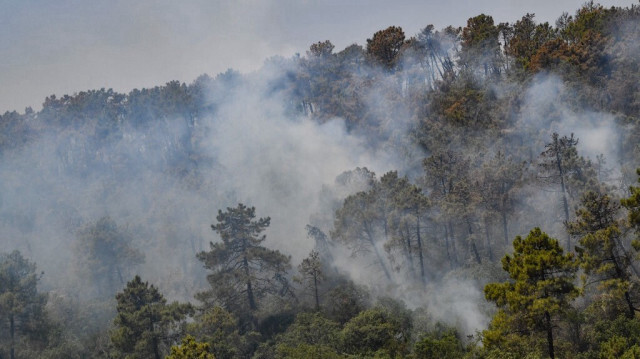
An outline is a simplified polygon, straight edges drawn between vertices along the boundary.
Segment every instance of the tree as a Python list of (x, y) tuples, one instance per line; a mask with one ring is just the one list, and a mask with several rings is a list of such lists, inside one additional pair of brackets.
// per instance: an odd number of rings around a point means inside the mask
[(451, 359), (463, 357), (465, 352), (464, 347), (459, 334), (455, 328), (447, 328), (439, 324), (435, 331), (423, 334), (421, 338), (415, 344), (414, 353), (417, 358), (434, 358)]
[(397, 56), (405, 41), (405, 35), (401, 27), (391, 26), (386, 29), (378, 31), (374, 34), (372, 38), (367, 40), (366, 52), (377, 62), (390, 71), (395, 65)]
[(8, 351), (8, 358), (16, 359), (16, 348), (21, 342), (33, 345), (38, 342), (45, 344), (48, 327), (46, 317), (45, 306), (47, 302), (47, 294), (38, 293), (37, 286), (40, 277), (36, 272), (36, 265), (23, 257), (18, 250), (8, 254), (0, 254), (0, 348)]
[[(494, 214), (498, 214), (501, 220), (505, 246), (509, 243), (508, 228), (508, 215), (514, 211), (514, 193), (517, 188), (522, 176), (523, 168), (523, 163), (517, 163), (510, 157), (506, 157), (503, 152), (498, 152), (492, 159), (485, 163), (481, 171), (481, 182), (479, 191), (482, 199), (482, 204), (485, 210), (485, 222), (487, 222), (489, 217)], [(488, 230), (488, 223), (485, 223), (485, 230)], [(490, 238), (487, 232), (487, 240)]]
[(384, 273), (387, 279), (391, 281), (391, 275), (384, 258), (379, 247), (379, 238), (385, 235), (385, 229), (386, 219), (378, 209), (376, 205), (376, 199), (375, 195), (372, 191), (366, 192), (363, 191), (347, 197), (344, 202), (343, 206), (337, 210), (335, 214), (334, 229), (331, 233), (332, 238), (348, 246), (352, 250), (352, 257), (362, 253), (372, 252), (375, 254), (376, 262)]
[(491, 74), (499, 74), (500, 70), (498, 57), (500, 53), (499, 30), (494, 24), (493, 17), (483, 14), (467, 19), (467, 26), (463, 29), (461, 37), (462, 41), (461, 61), (463, 65), (474, 70), (475, 65), (480, 65), (483, 71), (485, 77)]
[[(630, 197), (621, 200), (621, 205), (628, 209), (628, 221), (630, 226), (634, 229), (636, 236), (633, 245), (636, 250), (640, 250), (640, 186), (629, 186)], [(636, 173), (640, 176), (640, 169), (636, 169)], [(640, 183), (640, 178), (638, 178), (638, 183)]]
[(270, 225), (270, 217), (255, 219), (255, 207), (247, 207), (241, 203), (235, 208), (228, 208), (225, 212), (219, 211), (216, 218), (218, 223), (210, 227), (220, 235), (222, 243), (210, 243), (210, 251), (197, 253), (197, 258), (204, 263), (205, 268), (214, 272), (206, 276), (212, 288), (210, 291), (201, 293), (196, 296), (207, 304), (213, 299), (222, 305), (222, 307), (239, 317), (241, 328), (246, 329), (257, 324), (255, 320), (255, 313), (258, 309), (260, 301), (267, 295), (282, 294), (289, 294), (288, 282), (285, 276), (287, 271), (290, 267), (290, 258), (275, 250), (271, 250), (261, 245), (267, 237), (261, 233)]
[(118, 358), (134, 359), (139, 358), (151, 358), (160, 359), (164, 357), (173, 343), (182, 336), (181, 325), (186, 317), (192, 313), (192, 307), (188, 304), (180, 304), (176, 302), (168, 304), (162, 294), (154, 286), (142, 281), (138, 275), (126, 285), (124, 290), (116, 295), (117, 305), (117, 315), (114, 321), (115, 328), (111, 336), (112, 343), (115, 350), (114, 355)]
[(179, 346), (172, 346), (170, 355), (165, 358), (167, 359), (215, 359), (214, 355), (210, 353), (208, 343), (203, 343), (197, 342), (193, 336), (188, 335), (182, 339), (182, 344)]
[(631, 275), (630, 271), (631, 259), (622, 244), (622, 236), (621, 228), (624, 228), (618, 219), (619, 205), (606, 194), (589, 191), (583, 195), (582, 206), (576, 212), (576, 221), (568, 223), (568, 229), (571, 235), (577, 236), (579, 245), (576, 249), (581, 265), (586, 275), (583, 279), (584, 286), (593, 283), (598, 284), (598, 291), (603, 298), (611, 298), (615, 300), (623, 298), (627, 306), (627, 317), (633, 318), (637, 310), (633, 304), (630, 293), (631, 281)]
[[(559, 185), (559, 190), (564, 216), (564, 224), (568, 223), (570, 218), (569, 211), (569, 199), (578, 195), (580, 191), (583, 191), (593, 187), (594, 174), (590, 162), (585, 160), (578, 155), (576, 147), (578, 143), (578, 139), (574, 137), (572, 133), (570, 137), (565, 136), (561, 137), (556, 133), (552, 133), (551, 142), (545, 145), (545, 150), (541, 155), (541, 161), (540, 163), (541, 173), (539, 177), (542, 181), (552, 184)], [(567, 236), (567, 250), (572, 252), (571, 241), (571, 236)]]
[(324, 317), (319, 313), (306, 313), (302, 312), (297, 315), (294, 322), (287, 328), (286, 332), (277, 337), (276, 350), (280, 357), (285, 358), (335, 358), (342, 357), (337, 354), (339, 352), (340, 326), (339, 324)]
[(528, 13), (513, 25), (513, 33), (505, 50), (507, 54), (514, 57), (516, 61), (516, 65), (521, 69), (528, 69), (530, 64), (531, 59), (538, 50), (548, 41), (554, 39), (555, 33), (548, 23), (540, 24), (535, 24), (534, 15)]
[(229, 359), (246, 356), (252, 349), (251, 337), (244, 336), (240, 335), (239, 331), (238, 320), (229, 312), (218, 306), (214, 306), (200, 311), (195, 317), (194, 322), (189, 325), (187, 329), (189, 333), (200, 340), (209, 344), (211, 351), (217, 359)]
[(319, 285), (325, 278), (322, 268), (322, 263), (320, 260), (320, 255), (318, 251), (312, 250), (307, 258), (303, 259), (303, 260), (298, 267), (298, 271), (303, 276), (297, 280), (302, 283), (313, 292), (313, 296), (315, 305), (315, 310), (320, 311), (320, 304)]
[(509, 274), (511, 280), (503, 283), (491, 283), (485, 286), (485, 297), (496, 304), (499, 310), (490, 327), (484, 334), (484, 344), (489, 347), (501, 346), (508, 333), (515, 331), (525, 335), (528, 331), (536, 332), (541, 331), (546, 333), (548, 356), (555, 358), (553, 327), (553, 318), (560, 315), (569, 308), (569, 302), (579, 294), (573, 283), (577, 266), (572, 254), (564, 254), (557, 241), (535, 227), (524, 240), (518, 235), (513, 242), (514, 250), (513, 255), (506, 255), (502, 260), (503, 269)]
[[(437, 218), (444, 228), (444, 237), (447, 255), (451, 266), (455, 266), (458, 262), (454, 229), (454, 219), (463, 218), (468, 233), (471, 226), (470, 221), (473, 214), (474, 203), (460, 201), (470, 201), (472, 194), (469, 190), (468, 183), (470, 168), (470, 160), (456, 152), (447, 150), (439, 151), (424, 159), (423, 164), (425, 175), (423, 179), (425, 188), (429, 190), (431, 201), (440, 209)], [(476, 261), (480, 260), (475, 250)], [(470, 243), (475, 249), (475, 242)], [(470, 234), (470, 240), (474, 240)]]
[(110, 217), (102, 217), (96, 222), (86, 226), (77, 233), (76, 249), (81, 272), (88, 276), (89, 284), (97, 289), (96, 297), (112, 296), (125, 283), (124, 279), (131, 267), (143, 263), (144, 255), (133, 246), (133, 237), (128, 231), (120, 226)]
[(403, 327), (399, 319), (392, 316), (386, 310), (379, 308), (373, 308), (361, 312), (344, 325), (342, 332), (343, 344), (343, 348), (346, 353), (351, 354), (369, 357), (375, 356), (390, 357), (400, 357), (407, 354), (407, 345), (408, 339), (403, 331)]
[(315, 57), (319, 59), (325, 59), (331, 56), (333, 51), (335, 47), (329, 40), (325, 40), (325, 41), (312, 44), (307, 54), (308, 57)]
[(392, 238), (384, 245), (388, 252), (395, 247), (399, 247), (403, 254), (403, 258), (408, 266), (409, 271), (413, 274), (414, 270), (414, 257), (417, 257), (420, 282), (424, 284), (427, 279), (425, 259), (425, 234), (424, 227), (427, 221), (426, 213), (429, 208), (429, 201), (418, 186), (411, 184), (407, 177), (400, 178), (396, 171), (390, 171), (381, 177), (380, 183), (373, 187), (378, 196), (378, 200), (382, 202), (385, 209), (387, 219), (386, 230)]

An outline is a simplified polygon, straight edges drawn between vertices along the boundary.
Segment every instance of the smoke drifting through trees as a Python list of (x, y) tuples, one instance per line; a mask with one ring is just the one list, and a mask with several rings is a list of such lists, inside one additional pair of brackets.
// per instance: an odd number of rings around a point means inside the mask
[[(314, 43), (306, 57), (270, 58), (261, 70), (245, 75), (229, 71), (212, 79), (204, 75), (189, 86), (174, 81), (162, 87), (133, 91), (125, 96), (106, 89), (46, 99), (42, 112), (3, 115), (2, 154), (0, 165), (0, 229), (7, 239), (0, 243), (0, 251), (19, 250), (45, 270), (42, 285), (84, 300), (92, 293), (113, 294), (130, 278), (119, 279), (123, 271), (138, 272), (171, 300), (193, 301), (193, 294), (207, 289), (206, 274), (194, 256), (220, 240), (209, 229), (218, 210), (242, 203), (257, 207), (256, 216), (272, 218), (264, 245), (292, 256), (293, 269), (315, 248), (327, 275), (339, 274), (367, 287), (374, 297), (394, 296), (413, 308), (425, 306), (434, 319), (454, 325), (468, 335), (487, 326), (490, 310), (482, 297), (482, 286), (488, 281), (503, 278), (495, 261), (511, 250), (507, 242), (537, 225), (556, 238), (566, 238), (564, 223), (574, 220), (582, 192), (588, 188), (608, 188), (619, 195), (633, 178), (625, 175), (639, 163), (634, 141), (638, 133), (634, 110), (616, 102), (593, 101), (598, 84), (615, 94), (614, 77), (599, 77), (597, 71), (560, 56), (543, 71), (532, 75), (528, 66), (503, 54), (506, 43), (493, 19), (484, 15), (470, 20), (467, 28), (436, 31), (429, 27), (410, 40), (396, 27), (376, 33), (366, 50), (356, 44), (334, 54), (331, 42)], [(561, 169), (562, 190), (540, 181), (542, 153), (560, 139), (555, 134), (580, 139), (563, 158), (576, 174), (574, 179)], [(601, 54), (610, 56), (614, 75), (638, 49), (623, 44), (637, 37), (629, 36), (606, 41)], [(77, 281), (85, 266), (109, 283)], [(121, 233), (126, 245), (108, 236), (103, 241), (91, 233)], [(395, 35), (388, 44), (380, 40), (386, 31)], [(577, 77), (561, 76), (566, 66)], [(627, 49), (618, 55), (609, 52), (620, 47)], [(315, 307), (324, 307), (315, 293)], [(107, 246), (113, 253), (93, 249)], [(96, 242), (87, 247), (87, 235)]]

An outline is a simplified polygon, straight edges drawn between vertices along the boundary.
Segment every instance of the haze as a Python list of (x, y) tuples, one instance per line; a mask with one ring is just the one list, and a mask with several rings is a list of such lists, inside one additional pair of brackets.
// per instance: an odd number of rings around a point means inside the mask
[[(153, 87), (174, 80), (189, 83), (203, 73), (214, 75), (230, 68), (245, 72), (257, 69), (266, 58), (277, 55), (288, 57), (297, 53), (304, 54), (311, 43), (330, 39), (339, 50), (353, 43), (364, 44), (373, 33), (390, 25), (402, 26), (408, 36), (412, 36), (429, 23), (441, 28), (448, 25), (464, 26), (468, 18), (483, 13), (491, 14), (497, 22), (514, 22), (527, 12), (536, 14), (537, 21), (554, 23), (559, 14), (565, 11), (572, 13), (583, 4), (583, 0), (559, 0), (515, 1), (511, 0), (443, 1), (339, 1), (245, 0), (230, 2), (197, 0), (179, 1), (95, 1), (1, 0), (0, 8), (0, 113), (16, 110), (22, 113), (28, 105), (39, 111), (45, 96), (69, 94), (89, 89), (110, 88), (125, 93), (134, 88)], [(628, 6), (635, 1), (599, 1), (604, 6)]]

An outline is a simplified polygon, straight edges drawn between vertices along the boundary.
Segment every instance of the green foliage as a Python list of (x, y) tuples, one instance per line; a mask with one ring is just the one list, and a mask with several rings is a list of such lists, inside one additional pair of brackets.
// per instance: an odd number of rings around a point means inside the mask
[(303, 313), (298, 314), (292, 324), (287, 331), (278, 337), (276, 349), (279, 358), (314, 357), (318, 358), (331, 357), (338, 357), (340, 334), (340, 325), (326, 318), (319, 313)]
[(255, 208), (239, 204), (237, 208), (227, 208), (226, 213), (219, 210), (217, 218), (218, 223), (210, 227), (220, 235), (222, 243), (211, 243), (211, 251), (198, 253), (197, 258), (203, 262), (205, 267), (213, 272), (207, 278), (213, 289), (200, 294), (196, 297), (210, 306), (212, 299), (240, 318), (240, 324), (244, 331), (251, 327), (255, 328), (257, 324), (255, 314), (258, 308), (260, 301), (268, 295), (286, 295), (291, 293), (285, 274), (290, 267), (290, 258), (277, 251), (265, 248), (261, 244), (267, 237), (261, 233), (270, 225), (270, 218), (262, 218), (255, 220)]
[(383, 356), (394, 357), (408, 353), (408, 338), (403, 335), (402, 324), (398, 319), (393, 317), (386, 310), (376, 308), (363, 311), (346, 323), (342, 331), (342, 340), (343, 350), (347, 353), (356, 355), (379, 356)]
[(47, 295), (37, 291), (37, 284), (40, 278), (36, 271), (36, 265), (23, 257), (19, 251), (0, 254), (0, 356), (12, 359), (21, 356), (20, 351), (37, 348), (43, 351), (47, 346), (49, 331), (53, 329), (47, 318), (45, 307), (47, 300)]
[(625, 228), (618, 218), (620, 206), (607, 195), (589, 191), (583, 196), (582, 205), (576, 212), (577, 220), (568, 224), (568, 230), (571, 235), (577, 236), (580, 247), (576, 247), (581, 266), (584, 270), (583, 283), (585, 287), (593, 282), (597, 284), (597, 294), (593, 304), (600, 307), (614, 317), (618, 315), (616, 303), (626, 302), (628, 316), (633, 318), (635, 310), (631, 299), (630, 290), (632, 277), (630, 269), (631, 259), (622, 244), (623, 236), (620, 228)]
[[(628, 210), (628, 222), (632, 229), (633, 228), (636, 234), (636, 238), (633, 243), (633, 245), (636, 250), (640, 250), (640, 186), (629, 186), (630, 197), (621, 200), (621, 204)], [(640, 168), (636, 171), (639, 177), (640, 175)], [(640, 177), (638, 181), (640, 184)]]
[(142, 281), (138, 275), (129, 282), (124, 290), (116, 295), (117, 305), (117, 315), (114, 321), (114, 328), (111, 338), (114, 350), (113, 355), (118, 358), (132, 359), (141, 358), (152, 358), (159, 359), (168, 353), (170, 346), (181, 336), (183, 320), (193, 311), (191, 305), (175, 303), (168, 304), (163, 296), (154, 286)]
[(531, 59), (545, 43), (555, 38), (555, 32), (548, 23), (540, 24), (536, 24), (534, 20), (534, 14), (527, 14), (514, 24), (512, 29), (513, 33), (509, 39), (506, 47), (505, 52), (515, 58), (517, 66), (522, 69), (529, 69), (530, 65)]
[(215, 359), (215, 356), (209, 352), (209, 344), (205, 343), (200, 343), (196, 341), (194, 337), (188, 335), (182, 339), (182, 344), (179, 346), (172, 346), (170, 355), (165, 358), (167, 359)]
[(466, 67), (473, 71), (477, 68), (481, 69), (484, 76), (495, 75), (499, 74), (501, 70), (499, 64), (500, 46), (498, 38), (499, 34), (499, 29), (494, 24), (493, 17), (483, 14), (467, 19), (467, 26), (463, 28), (461, 37), (462, 39), (461, 63)]
[(346, 281), (335, 286), (327, 295), (327, 298), (325, 308), (329, 318), (343, 324), (345, 323), (369, 306), (370, 300), (370, 295), (367, 288), (358, 285), (351, 281)]
[(513, 255), (506, 255), (502, 260), (503, 268), (509, 275), (512, 280), (502, 283), (491, 283), (485, 286), (485, 295), (488, 300), (494, 302), (501, 309), (492, 322), (492, 326), (484, 333), (483, 343), (488, 347), (500, 347), (509, 338), (498, 333), (509, 332), (507, 328), (525, 335), (532, 332), (547, 332), (548, 355), (554, 356), (553, 330), (552, 317), (561, 318), (563, 313), (569, 308), (570, 301), (578, 295), (578, 291), (573, 282), (577, 270), (577, 266), (572, 254), (564, 254), (557, 241), (543, 232), (538, 228), (534, 228), (526, 238), (516, 237), (513, 243), (514, 249)]
[(464, 357), (465, 352), (463, 344), (459, 337), (459, 335), (455, 329), (451, 328), (443, 331), (427, 333), (424, 335), (415, 343), (414, 354), (416, 358), (433, 358), (452, 359)]
[(396, 58), (400, 51), (405, 41), (405, 35), (401, 27), (391, 26), (384, 30), (377, 31), (371, 39), (367, 39), (367, 44), (366, 48), (367, 54), (386, 69), (392, 69), (396, 64)]
[[(634, 318), (629, 318), (623, 314), (616, 318), (596, 317), (593, 321), (591, 326), (587, 327), (584, 334), (585, 340), (588, 344), (588, 349), (587, 353), (592, 357), (605, 358), (618, 358), (631, 355), (635, 352), (640, 344), (640, 321)], [(586, 354), (585, 357), (590, 357)]]
[(241, 356), (247, 352), (250, 345), (247, 341), (247, 337), (241, 336), (239, 333), (238, 320), (230, 313), (218, 306), (204, 309), (196, 316), (194, 322), (189, 324), (186, 331), (191, 334), (210, 345), (211, 351), (218, 359), (229, 359)]
[(325, 280), (325, 276), (323, 272), (322, 265), (319, 252), (315, 250), (312, 250), (307, 258), (303, 259), (303, 260), (298, 267), (298, 270), (302, 276), (294, 279), (301, 283), (310, 291), (315, 303), (315, 309), (316, 311), (320, 310), (320, 300), (319, 285)]

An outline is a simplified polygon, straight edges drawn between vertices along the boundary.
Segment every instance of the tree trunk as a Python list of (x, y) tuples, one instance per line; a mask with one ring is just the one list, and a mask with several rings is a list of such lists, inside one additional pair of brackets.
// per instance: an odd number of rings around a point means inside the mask
[(406, 237), (406, 245), (405, 243), (406, 251), (406, 255), (408, 259), (412, 279), (415, 279), (415, 271), (414, 264), (411, 247), (411, 237), (410, 235), (411, 231), (410, 231), (408, 222), (404, 221), (405, 226), (405, 230), (406, 234), (407, 235), (403, 234), (401, 227), (400, 230), (400, 235)]
[(549, 354), (550, 358), (553, 359), (555, 358), (553, 342), (553, 337), (551, 320), (550, 313), (546, 310), (544, 314), (545, 316), (547, 331), (547, 338)]
[(507, 220), (507, 215), (505, 210), (502, 210), (502, 221), (504, 237), (505, 245), (508, 245), (509, 243), (508, 231)]
[[(155, 359), (162, 359), (162, 358), (159, 351), (158, 338), (154, 335), (153, 340), (152, 338), (152, 343), (154, 354)], [(153, 327), (153, 324), (150, 326)]]
[(490, 261), (493, 261), (493, 257), (491, 243), (489, 228), (489, 222), (487, 218), (485, 218), (485, 226), (484, 224), (485, 230), (485, 234), (487, 246), (488, 256)]
[(249, 268), (248, 264), (248, 260), (245, 255), (243, 258), (243, 265), (245, 273), (247, 277), (247, 283), (246, 281), (248, 301), (250, 309), (253, 311), (257, 309), (257, 307), (254, 296), (253, 292), (252, 285), (250, 278)]
[(453, 227), (451, 220), (448, 221), (449, 233), (449, 238), (451, 239), (452, 253), (455, 265), (457, 266), (458, 262), (457, 252), (456, 247), (456, 242), (454, 234)]
[(476, 261), (479, 264), (481, 264), (481, 259), (478, 251), (476, 245), (475, 241), (473, 237), (473, 232), (470, 220), (467, 219), (468, 230), (469, 238), (470, 245)]
[(451, 268), (455, 267), (454, 266), (453, 260), (451, 255), (449, 245), (450, 247), (448, 229), (446, 223), (443, 227), (444, 227), (445, 235), (445, 242), (447, 258), (448, 258), (450, 265)]
[(417, 239), (418, 251), (420, 267), (421, 275), (421, 279), (423, 284), (426, 284), (426, 280), (424, 264), (421, 235), (420, 226), (420, 217), (417, 209), (416, 211), (416, 227)]
[(635, 309), (632, 303), (629, 292), (627, 291), (625, 291), (624, 295), (628, 306), (629, 311), (628, 318), (632, 319), (633, 318), (635, 317)]
[(10, 359), (15, 359), (15, 322), (13, 313), (11, 313), (9, 318), (10, 320)]
[[(556, 149), (556, 162), (560, 178), (561, 190), (563, 207), (565, 216), (565, 223), (569, 223), (569, 214), (568, 201), (566, 195), (566, 188), (564, 180), (564, 169), (562, 166), (562, 162), (560, 156), (560, 152), (558, 149), (557, 138), (555, 143)], [(567, 233), (567, 251), (571, 253), (571, 235)]]
[(318, 291), (317, 274), (315, 271), (313, 276), (314, 282), (314, 291), (315, 299), (316, 311), (318, 311), (320, 310), (319, 297)]
[(384, 260), (375, 244), (375, 240), (374, 242), (373, 237), (369, 231), (366, 232), (366, 233), (368, 237), (368, 240), (373, 249), (375, 253), (379, 263), (383, 270), (388, 280), (391, 280), (391, 276), (384, 262)]
[[(616, 273), (617, 277), (622, 280), (626, 280), (625, 274), (618, 264), (617, 258), (613, 250), (608, 254), (610, 254)], [(625, 290), (624, 294), (625, 300), (628, 306), (629, 311), (627, 317), (632, 319), (635, 315), (635, 309), (631, 300), (628, 290)]]

